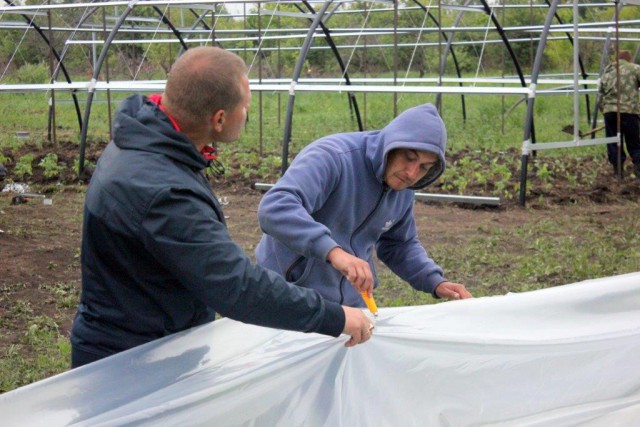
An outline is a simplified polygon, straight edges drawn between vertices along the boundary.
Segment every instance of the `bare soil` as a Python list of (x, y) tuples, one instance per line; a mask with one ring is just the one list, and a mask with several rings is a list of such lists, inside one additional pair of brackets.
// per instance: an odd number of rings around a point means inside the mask
[[(49, 195), (54, 203), (45, 206), (40, 198), (33, 198), (22, 204), (11, 204), (14, 193), (0, 192), (0, 349), (19, 342), (27, 326), (28, 317), (20, 314), (45, 315), (57, 320), (61, 334), (68, 334), (75, 309), (74, 304), (59, 304), (60, 294), (73, 293), (72, 297), (77, 298), (80, 286), (80, 265), (79, 260), (85, 181), (89, 179), (90, 171), (80, 180), (71, 172), (54, 180), (47, 179), (36, 169), (29, 181), (34, 188)], [(518, 207), (515, 199), (505, 199), (499, 208), (417, 202), (415, 210), (420, 236), (425, 241), (455, 245), (476, 235), (481, 238), (483, 227), (509, 227), (527, 220), (542, 220), (549, 215), (565, 215), (575, 217), (598, 216), (605, 226), (616, 221), (616, 212), (636, 208), (640, 193), (640, 183), (631, 176), (622, 181), (613, 178), (610, 169), (594, 160), (586, 164), (569, 164), (567, 176), (574, 171), (577, 176), (580, 168), (596, 168), (600, 171), (597, 183), (577, 189), (562, 179), (553, 180), (550, 187), (532, 179), (527, 208)], [(231, 234), (251, 257), (261, 234), (256, 217), (258, 203), (263, 193), (251, 188), (253, 182), (272, 182), (276, 177), (238, 177), (231, 170), (224, 179), (210, 179), (219, 198), (226, 197), (228, 204), (224, 206)], [(77, 145), (61, 143), (57, 152), (60, 161), (69, 163), (77, 156)], [(486, 188), (469, 184), (468, 194), (484, 195)], [(100, 149), (88, 150), (88, 159), (94, 163), (100, 155)], [(502, 266), (482, 266), (499, 274)], [(436, 185), (430, 192), (445, 192)], [(516, 250), (505, 246), (504, 251)], [(9, 153), (16, 159), (19, 154)]]

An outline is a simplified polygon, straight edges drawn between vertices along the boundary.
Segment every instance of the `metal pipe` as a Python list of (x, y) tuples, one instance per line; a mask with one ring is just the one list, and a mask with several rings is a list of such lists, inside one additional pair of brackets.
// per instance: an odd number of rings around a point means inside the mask
[[(414, 196), (415, 200), (451, 203), (459, 203), (490, 206), (500, 206), (500, 197), (476, 196), (452, 195), (444, 194), (424, 193), (416, 192)], [(261, 191), (267, 191), (274, 186), (274, 184), (266, 183), (254, 183), (254, 189)]]
[(333, 0), (327, 0), (315, 17), (309, 28), (306, 38), (297, 60), (292, 79), (289, 91), (289, 95), (283, 140), (282, 167), (282, 173), (283, 175), (288, 167), (288, 151), (291, 138), (293, 109), (295, 101), (295, 89), (311, 44), (313, 40), (313, 35), (319, 26), (324, 15)]

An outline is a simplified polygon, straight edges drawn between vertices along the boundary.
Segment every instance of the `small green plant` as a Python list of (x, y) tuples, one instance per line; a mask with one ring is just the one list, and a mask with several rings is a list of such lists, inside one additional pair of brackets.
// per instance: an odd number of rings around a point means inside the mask
[(542, 163), (538, 168), (536, 172), (536, 176), (543, 182), (547, 182), (552, 176), (552, 173), (547, 166), (547, 164)]
[(578, 177), (574, 174), (569, 172), (565, 172), (565, 177), (570, 186), (574, 187), (576, 186), (578, 181)]
[(40, 289), (48, 292), (56, 302), (57, 306), (62, 309), (66, 309), (76, 307), (79, 301), (79, 292), (78, 290), (80, 286), (78, 282), (70, 281), (72, 282), (59, 282), (49, 285), (41, 285)]
[(239, 152), (233, 153), (233, 164), (232, 171), (238, 173), (246, 179), (252, 178), (265, 179), (274, 178), (281, 165), (281, 159), (280, 155), (266, 154), (262, 156), (256, 151), (250, 151), (248, 152)]
[(461, 175), (452, 182), (454, 186), (457, 190), (459, 194), (464, 194), (465, 191), (469, 183), (469, 182), (465, 176)]
[[(73, 172), (77, 173), (79, 169), (80, 160), (79, 156), (74, 159), (73, 168)], [(87, 159), (85, 159), (84, 163), (84, 167), (87, 168), (92, 169), (96, 167), (95, 163)]]
[(28, 326), (23, 338), (24, 344), (33, 345), (37, 345), (38, 342), (44, 341), (49, 334), (56, 334), (60, 331), (58, 325), (53, 318), (45, 316), (39, 315), (31, 318), (28, 324)]
[(20, 300), (16, 300), (10, 308), (10, 312), (12, 316), (19, 317), (28, 317), (33, 313), (33, 309), (30, 302), (28, 300), (24, 300), (18, 299)]
[(18, 178), (22, 179), (26, 176), (30, 176), (33, 174), (32, 167), (32, 163), (34, 159), (34, 154), (30, 153), (20, 157), (17, 162), (13, 170), (13, 175)]
[(536, 177), (539, 178), (542, 183), (545, 190), (550, 190), (553, 185), (551, 181), (553, 177), (553, 171), (548, 167), (546, 163), (543, 163), (537, 168), (536, 173)]
[(58, 156), (54, 153), (49, 153), (39, 162), (39, 166), (43, 169), (43, 175), (47, 178), (54, 178), (59, 176), (65, 170), (65, 166), (61, 165), (58, 161)]

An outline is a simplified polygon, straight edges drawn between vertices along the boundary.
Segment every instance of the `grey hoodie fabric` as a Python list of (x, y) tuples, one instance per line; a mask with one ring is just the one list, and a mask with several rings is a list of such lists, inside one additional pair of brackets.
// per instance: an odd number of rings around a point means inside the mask
[(364, 303), (358, 292), (326, 261), (327, 253), (336, 246), (368, 262), (375, 275), (372, 250), (396, 274), (418, 290), (433, 293), (436, 286), (444, 281), (443, 271), (428, 255), (418, 238), (413, 212), (414, 190), (391, 191), (383, 181), (388, 152), (397, 148), (407, 148), (436, 154), (440, 162), (413, 188), (420, 188), (433, 182), (445, 171), (446, 129), (434, 106), (428, 103), (405, 111), (382, 130), (339, 134), (322, 138), (308, 145), (296, 156), (289, 169), (263, 197), (258, 212), (260, 224), (264, 233), (256, 249), (256, 257), (259, 264), (284, 275), (287, 280), (301, 286), (318, 290), (326, 299), (355, 307), (363, 307)]

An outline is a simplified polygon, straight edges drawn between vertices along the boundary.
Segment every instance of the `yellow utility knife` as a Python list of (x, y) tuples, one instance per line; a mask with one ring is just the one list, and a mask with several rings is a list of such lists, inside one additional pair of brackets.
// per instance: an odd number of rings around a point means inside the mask
[(377, 318), (378, 314), (378, 309), (375, 301), (372, 295), (369, 294), (365, 292), (361, 292), (361, 295), (369, 311)]

